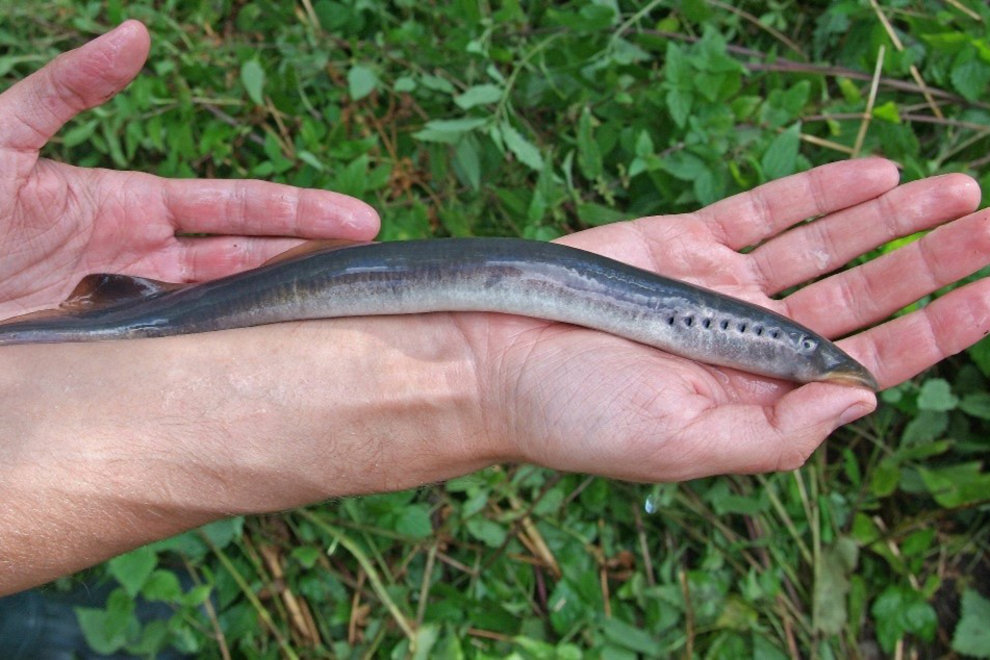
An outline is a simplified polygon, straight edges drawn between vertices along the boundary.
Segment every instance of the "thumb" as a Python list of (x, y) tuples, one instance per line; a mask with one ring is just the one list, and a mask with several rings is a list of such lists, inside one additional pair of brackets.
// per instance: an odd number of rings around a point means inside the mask
[(0, 149), (36, 152), (70, 119), (80, 112), (105, 102), (130, 82), (144, 64), (148, 54), (150, 38), (144, 24), (130, 19), (114, 29), (77, 49), (62, 54), (40, 70), (18, 82), (0, 95)]
[[(732, 404), (713, 407), (698, 417), (689, 428), (693, 437), (699, 441), (686, 452), (689, 464), (704, 465), (703, 474), (750, 473), (793, 470), (800, 467), (825, 439), (837, 428), (869, 413), (876, 407), (876, 396), (868, 390), (832, 384), (812, 383), (791, 390), (772, 405)], [(703, 475), (690, 473), (676, 477)]]

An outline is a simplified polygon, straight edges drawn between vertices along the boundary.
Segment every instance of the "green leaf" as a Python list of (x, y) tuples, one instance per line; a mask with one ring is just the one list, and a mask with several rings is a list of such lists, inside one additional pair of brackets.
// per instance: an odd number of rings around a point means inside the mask
[(77, 622), (89, 647), (98, 653), (106, 655), (112, 654), (123, 648), (127, 641), (126, 633), (119, 631), (112, 635), (108, 632), (107, 621), (107, 612), (103, 609), (84, 607), (76, 607), (75, 612)]
[(419, 539), (427, 538), (432, 534), (433, 530), (428, 507), (424, 504), (414, 504), (406, 507), (399, 513), (395, 526), (395, 530), (401, 534), (414, 538)]
[(145, 546), (110, 560), (107, 565), (110, 573), (123, 587), (127, 594), (133, 597), (138, 594), (157, 564), (157, 554), (151, 547)]
[(956, 396), (952, 394), (950, 385), (946, 380), (938, 378), (933, 378), (924, 382), (919, 393), (917, 404), (920, 410), (937, 411), (946, 411), (953, 410), (958, 405), (959, 400)]
[(361, 64), (355, 64), (349, 70), (347, 76), (349, 94), (352, 100), (357, 101), (369, 95), (378, 86), (379, 80), (377, 75), (373, 69)]
[(671, 89), (666, 93), (665, 102), (667, 110), (678, 127), (683, 128), (687, 123), (693, 104), (693, 94), (691, 91), (679, 89)]
[(953, 63), (950, 76), (953, 85), (968, 101), (978, 101), (986, 96), (990, 82), (990, 65), (980, 59), (972, 48), (968, 48), (959, 52)]
[(211, 541), (213, 545), (222, 550), (233, 541), (241, 537), (244, 521), (244, 517), (234, 517), (217, 521), (208, 524), (200, 528), (199, 532)]
[(257, 105), (264, 105), (263, 90), (265, 79), (265, 73), (260, 63), (257, 59), (252, 59), (243, 63), (241, 67), (240, 74), (241, 80), (250, 99)]
[(916, 635), (927, 642), (933, 639), (937, 623), (937, 618), (934, 610), (916, 590), (895, 585), (891, 585), (877, 598), (871, 610), (876, 622), (877, 637), (883, 650), (888, 653), (892, 652), (898, 640), (908, 633)]
[(899, 109), (896, 103), (889, 101), (881, 105), (874, 107), (872, 115), (876, 118), (896, 124), (901, 124), (901, 119)]
[(578, 216), (583, 223), (592, 226), (598, 226), (617, 222), (626, 218), (627, 215), (612, 208), (593, 203), (580, 203), (577, 207), (577, 212)]
[(543, 161), (538, 148), (530, 142), (510, 124), (503, 122), (499, 127), (503, 139), (507, 148), (516, 156), (519, 161), (528, 166), (531, 170), (540, 171), (543, 169)]
[(151, 575), (145, 584), (142, 590), (142, 595), (150, 601), (160, 601), (172, 603), (180, 602), (182, 595), (182, 589), (177, 577), (173, 572), (165, 570), (156, 570)]
[(304, 568), (309, 569), (313, 568), (323, 552), (318, 547), (309, 545), (304, 545), (294, 548), (289, 556), (299, 562)]
[(963, 592), (961, 603), (961, 616), (952, 637), (951, 647), (955, 652), (976, 658), (990, 658), (990, 601), (973, 589), (968, 589)]
[(643, 654), (647, 657), (656, 657), (660, 644), (659, 640), (644, 630), (616, 618), (609, 618), (602, 623), (602, 627), (605, 638), (625, 649)]
[(930, 443), (937, 439), (948, 428), (948, 414), (943, 411), (921, 410), (906, 426), (901, 441), (903, 446), (908, 447)]
[(484, 84), (471, 87), (455, 97), (454, 102), (463, 109), (469, 109), (481, 105), (486, 105), (498, 102), (502, 98), (503, 92), (502, 88), (493, 84)]
[(885, 459), (879, 463), (870, 476), (870, 492), (875, 496), (879, 498), (887, 497), (895, 491), (900, 480), (901, 476), (901, 471), (899, 466), (895, 460)]
[(986, 392), (973, 392), (962, 397), (959, 404), (959, 409), (971, 416), (986, 420), (990, 420), (990, 393)]
[(952, 508), (990, 500), (990, 474), (983, 471), (983, 464), (979, 460), (933, 469), (921, 467), (918, 470), (925, 487), (941, 507)]
[(505, 528), (501, 525), (486, 518), (478, 517), (473, 517), (466, 521), (465, 526), (468, 532), (475, 538), (481, 541), (487, 546), (495, 548), (501, 547), (505, 540), (507, 535)]
[(990, 377), (990, 335), (982, 339), (967, 350), (970, 357), (975, 362), (977, 366), (984, 375)]
[(488, 123), (488, 118), (463, 118), (450, 120), (431, 120), (419, 131), (414, 133), (413, 137), (420, 141), (453, 144), (457, 142), (466, 134)]
[(765, 151), (761, 160), (761, 166), (765, 175), (768, 180), (777, 179), (796, 172), (797, 159), (800, 143), (800, 123), (793, 125), (775, 137)]
[(592, 122), (592, 116), (589, 109), (585, 106), (578, 121), (577, 140), (578, 152), (577, 161), (583, 175), (589, 179), (597, 179), (602, 173), (603, 166), (601, 152), (598, 144), (593, 135)]
[(467, 134), (455, 145), (453, 164), (454, 170), (460, 180), (474, 190), (479, 190), (481, 183), (481, 158), (479, 152), (480, 147), (479, 142), (473, 135)]

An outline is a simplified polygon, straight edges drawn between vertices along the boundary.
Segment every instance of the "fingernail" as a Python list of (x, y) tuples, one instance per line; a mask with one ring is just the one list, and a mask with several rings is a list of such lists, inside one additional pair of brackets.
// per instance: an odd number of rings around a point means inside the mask
[(859, 401), (845, 409), (839, 417), (839, 426), (845, 425), (862, 417), (870, 413), (874, 410), (875, 406), (863, 401)]

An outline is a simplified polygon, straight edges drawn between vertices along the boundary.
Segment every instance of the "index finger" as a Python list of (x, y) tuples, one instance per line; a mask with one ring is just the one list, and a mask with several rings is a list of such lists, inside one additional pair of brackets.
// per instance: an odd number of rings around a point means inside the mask
[(702, 219), (721, 243), (735, 249), (756, 245), (769, 238), (802, 221), (850, 207), (874, 198), (896, 187), (899, 181), (899, 172), (892, 162), (880, 157), (832, 163), (761, 185), (756, 188), (715, 203), (698, 211), (696, 215)]

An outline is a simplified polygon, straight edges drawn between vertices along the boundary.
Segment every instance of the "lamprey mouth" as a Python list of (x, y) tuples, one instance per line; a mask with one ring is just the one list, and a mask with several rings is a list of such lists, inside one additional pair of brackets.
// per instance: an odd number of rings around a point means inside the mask
[(846, 368), (834, 370), (823, 376), (822, 381), (826, 382), (859, 387), (864, 387), (875, 392), (880, 389), (879, 384), (875, 377), (864, 367), (857, 365)]

